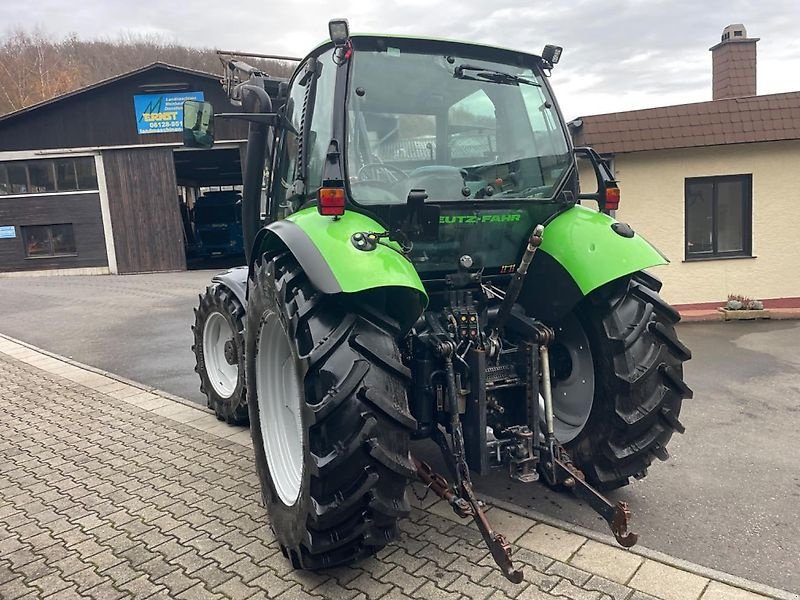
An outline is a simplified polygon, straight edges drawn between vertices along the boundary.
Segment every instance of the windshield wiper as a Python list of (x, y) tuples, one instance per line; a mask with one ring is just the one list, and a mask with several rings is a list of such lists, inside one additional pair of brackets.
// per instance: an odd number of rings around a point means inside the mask
[[(481, 66), (466, 64), (461, 64), (454, 69), (454, 78), (473, 80), (483, 80), (495, 83), (509, 85), (517, 85), (522, 84), (541, 87), (541, 84), (532, 80), (498, 70), (487, 68)], [(474, 76), (466, 74), (465, 71), (476, 71)]]

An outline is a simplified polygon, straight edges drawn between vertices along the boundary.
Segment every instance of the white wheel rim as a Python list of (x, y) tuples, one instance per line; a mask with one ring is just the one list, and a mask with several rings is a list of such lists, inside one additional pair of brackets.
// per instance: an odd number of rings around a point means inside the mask
[(221, 398), (228, 398), (232, 396), (236, 388), (239, 375), (238, 363), (233, 365), (229, 364), (225, 354), (225, 347), (226, 343), (234, 340), (234, 333), (227, 319), (220, 312), (213, 312), (207, 318), (203, 332), (203, 356), (206, 373), (213, 389)]
[[(570, 442), (580, 434), (589, 418), (593, 406), (595, 387), (594, 365), (591, 348), (586, 334), (579, 320), (573, 315), (569, 315), (556, 328), (556, 340), (553, 346), (560, 346), (565, 358), (570, 366), (563, 374), (558, 367), (557, 349), (552, 347), (550, 351), (551, 366), (556, 372), (552, 379), (552, 387), (555, 437), (562, 443)], [(540, 396), (541, 415), (544, 415), (544, 403)]]
[(255, 373), (260, 426), (267, 463), (275, 490), (283, 504), (291, 507), (299, 498), (303, 469), (303, 429), (301, 417), (301, 386), (297, 363), (288, 337), (276, 313), (272, 313), (263, 320), (259, 334), (257, 355), (255, 361)]

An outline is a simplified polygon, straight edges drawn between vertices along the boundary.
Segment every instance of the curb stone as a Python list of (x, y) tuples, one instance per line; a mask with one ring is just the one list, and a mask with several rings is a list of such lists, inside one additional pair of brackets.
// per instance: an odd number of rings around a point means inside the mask
[[(708, 567), (687, 561), (637, 544), (625, 551), (711, 580), (715, 580), (740, 589), (774, 598), (778, 600), (800, 600), (800, 595), (749, 580)], [(483, 499), (488, 503), (493, 506), (566, 531), (577, 534), (600, 543), (614, 547), (618, 546), (612, 536), (591, 530), (550, 516), (535, 510), (529, 509), (483, 494)]]
[(170, 393), (110, 372), (43, 349), (4, 334), (0, 333), (0, 340), (6, 340), (29, 349), (30, 350), (67, 364), (117, 381), (131, 387), (137, 388), (143, 392), (148, 392), (174, 402), (182, 404), (211, 415), (215, 414), (213, 410), (191, 401)]
[(717, 322), (721, 324), (738, 321), (760, 321), (769, 320), (773, 321), (788, 320), (800, 320), (800, 308), (768, 308), (761, 311), (728, 311), (733, 313), (743, 312), (766, 313), (759, 316), (744, 318), (735, 315), (731, 318), (726, 319), (721, 308), (709, 308), (705, 309), (691, 309), (679, 310), (682, 324), (701, 323)]

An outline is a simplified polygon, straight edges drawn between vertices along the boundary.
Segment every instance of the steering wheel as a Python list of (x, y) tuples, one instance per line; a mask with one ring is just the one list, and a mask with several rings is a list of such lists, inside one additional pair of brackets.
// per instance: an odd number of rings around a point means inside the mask
[[(401, 169), (392, 165), (384, 163), (375, 162), (373, 163), (368, 163), (361, 167), (357, 173), (357, 177), (360, 182), (363, 179), (376, 181), (393, 185), (408, 178), (408, 175)], [(383, 177), (379, 176), (382, 170), (385, 176)]]

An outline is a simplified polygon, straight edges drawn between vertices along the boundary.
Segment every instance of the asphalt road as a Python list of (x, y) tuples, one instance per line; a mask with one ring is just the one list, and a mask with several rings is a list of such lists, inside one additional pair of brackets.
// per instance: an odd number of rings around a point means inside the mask
[[(800, 472), (797, 433), (800, 428), (800, 322), (770, 322), (689, 324), (679, 327), (679, 334), (695, 355), (686, 368), (686, 380), (695, 392), (695, 400), (685, 401), (681, 419), (688, 429), (684, 436), (676, 435), (669, 446), (670, 461), (652, 466), (649, 476), (612, 495), (630, 503), (641, 545), (700, 564), (791, 591), (800, 593)], [(192, 313), (198, 295), (215, 271), (194, 271), (183, 273), (130, 276), (61, 277), (0, 279), (0, 331), (23, 341), (201, 403), (191, 346)], [(537, 484), (512, 484), (500, 473), (478, 482), (478, 489), (529, 508), (605, 533), (606, 525), (587, 508), (565, 494), (554, 493)]]

